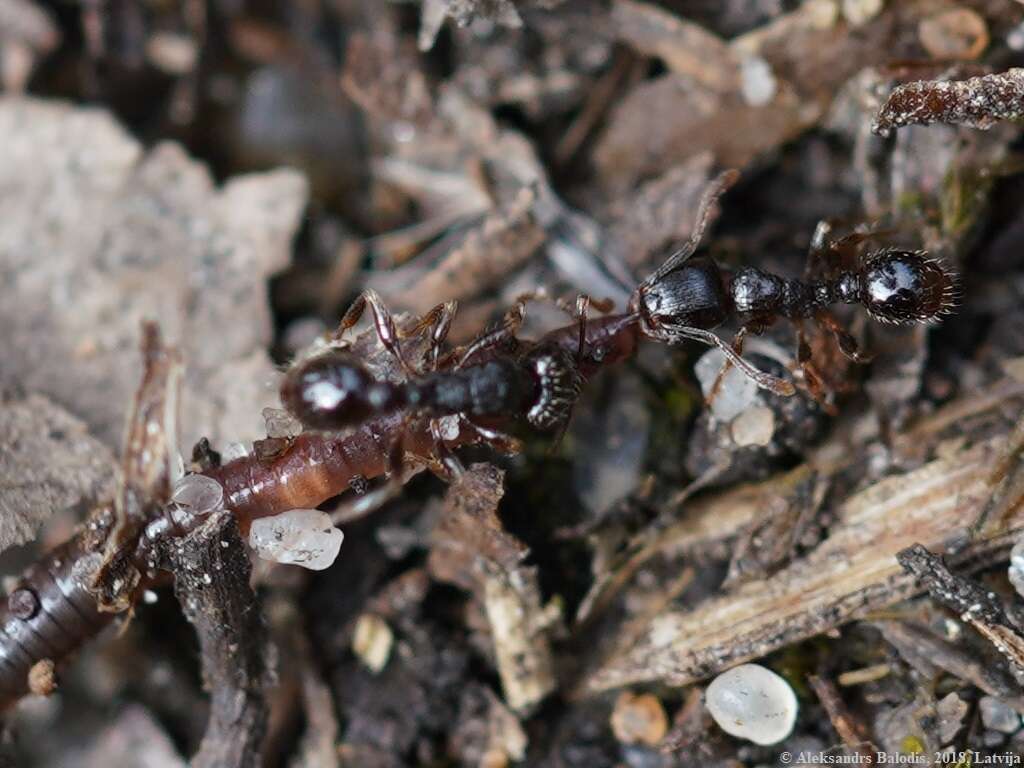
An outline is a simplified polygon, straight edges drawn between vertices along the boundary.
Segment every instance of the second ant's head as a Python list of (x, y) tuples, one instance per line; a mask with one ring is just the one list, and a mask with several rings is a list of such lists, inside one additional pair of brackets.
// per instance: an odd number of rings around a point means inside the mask
[(729, 298), (719, 267), (709, 258), (693, 258), (641, 285), (635, 293), (631, 301), (631, 310), (640, 315), (645, 331), (657, 333), (659, 329), (674, 326), (684, 326), (709, 329), (719, 326), (729, 316)]
[(859, 272), (859, 287), (862, 304), (874, 319), (884, 322), (900, 324), (932, 321), (947, 313), (955, 306), (957, 297), (956, 284), (953, 274), (938, 261), (919, 251), (885, 250), (869, 256)]
[(307, 428), (322, 430), (335, 430), (358, 425), (369, 418), (402, 405), (400, 390), (389, 383), (376, 381), (369, 371), (352, 355), (342, 351), (332, 351), (307, 360), (288, 371), (281, 385), (280, 394), (282, 405)]

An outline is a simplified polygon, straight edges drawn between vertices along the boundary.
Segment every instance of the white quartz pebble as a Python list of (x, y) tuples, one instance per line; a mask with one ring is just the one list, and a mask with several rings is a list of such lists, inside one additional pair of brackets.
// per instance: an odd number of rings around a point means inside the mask
[(1016, 541), (1010, 553), (1010, 563), (1008, 571), (1008, 576), (1009, 580), (1019, 595), (1024, 596), (1024, 535)]
[(250, 529), (249, 543), (261, 559), (286, 564), (294, 564), (313, 570), (327, 569), (336, 559), (344, 537), (342, 531), (334, 527), (328, 514), (312, 509), (294, 509), (272, 517), (258, 519), (253, 522)]
[(1004, 733), (1015, 733), (1021, 726), (1021, 716), (1007, 704), (999, 699), (991, 696), (983, 696), (979, 701), (979, 709), (983, 725), (988, 729)]
[(768, 62), (764, 59), (756, 56), (745, 58), (741, 63), (741, 92), (746, 103), (753, 107), (763, 107), (772, 101), (777, 91), (777, 81)]
[(262, 411), (268, 438), (283, 438), (288, 439), (298, 436), (302, 431), (302, 424), (287, 411), (282, 409), (266, 407)]
[(771, 745), (783, 740), (792, 732), (798, 709), (797, 699), (792, 689), (784, 679), (765, 667), (754, 664), (744, 664), (724, 672), (712, 681), (706, 691), (706, 705), (716, 723), (728, 734), (762, 745)]
[(250, 453), (245, 445), (239, 442), (233, 442), (227, 444), (221, 452), (221, 462), (227, 463), (236, 459), (245, 457)]
[(730, 433), (735, 444), (740, 447), (751, 446), (765, 446), (770, 443), (775, 431), (775, 414), (770, 408), (763, 406), (750, 408), (737, 416), (730, 424)]
[[(733, 366), (724, 376), (721, 384), (710, 405), (711, 414), (717, 421), (729, 422), (753, 404), (758, 390), (757, 384)], [(719, 349), (712, 349), (701, 356), (695, 365), (694, 370), (700, 384), (703, 395), (708, 398), (724, 362), (724, 355)]]
[(201, 474), (189, 474), (181, 478), (174, 484), (170, 501), (179, 508), (193, 515), (205, 516), (224, 509), (224, 499), (223, 488), (216, 480)]

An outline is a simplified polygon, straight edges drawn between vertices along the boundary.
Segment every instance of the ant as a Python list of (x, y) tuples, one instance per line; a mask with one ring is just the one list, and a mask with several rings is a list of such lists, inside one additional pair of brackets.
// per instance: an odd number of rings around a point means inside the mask
[[(368, 308), (378, 337), (385, 350), (397, 361), (406, 378), (402, 383), (375, 378), (365, 364), (344, 348), (331, 349), (293, 368), (286, 376), (281, 387), (281, 402), (304, 426), (320, 430), (337, 430), (358, 426), (371, 418), (401, 411), (427, 414), (436, 457), (453, 473), (459, 468), (447, 448), (445, 436), (462, 429), (506, 454), (519, 450), (516, 439), (487, 425), (518, 415), (539, 432), (563, 432), (583, 383), (581, 359), (587, 347), (585, 315), (591, 300), (581, 296), (575, 314), (580, 318), (574, 334), (576, 352), (563, 343), (524, 344), (515, 336), (525, 317), (525, 306), (535, 295), (521, 296), (507, 313), (500, 327), (481, 335), (468, 346), (441, 358), (441, 349), (458, 306), (454, 301), (439, 305), (422, 317), (412, 329), (399, 333), (394, 319), (375, 291), (366, 291), (349, 307), (332, 339), (337, 341), (358, 322)], [(426, 333), (430, 343), (418, 368), (410, 365), (402, 349), (401, 339)]]
[[(824, 278), (787, 279), (755, 268), (724, 269), (709, 256), (694, 256), (704, 236), (714, 202), (738, 179), (737, 171), (727, 171), (712, 182), (702, 198), (693, 232), (687, 242), (631, 291), (627, 312), (588, 320), (587, 309), (592, 305), (607, 313), (612, 306), (584, 295), (578, 298), (572, 324), (553, 330), (531, 344), (517, 339), (528, 301), (545, 297), (540, 292), (519, 297), (497, 329), (483, 334), (465, 349), (440, 358), (440, 351), (456, 310), (454, 301), (432, 309), (405, 336), (429, 331), (430, 347), (423, 371), (416, 371), (404, 358), (393, 318), (377, 294), (367, 290), (344, 315), (335, 339), (356, 324), (369, 306), (379, 339), (407, 375), (406, 382), (377, 381), (360, 361), (344, 351), (329, 352), (292, 368), (280, 389), (283, 404), (304, 426), (325, 431), (355, 426), (369, 418), (406, 409), (428, 414), (437, 452), (450, 467), (457, 466), (445, 449), (440, 419), (448, 417), (505, 453), (517, 449), (514, 439), (479, 422), (520, 418), (541, 431), (564, 432), (583, 382), (604, 367), (633, 355), (640, 337), (675, 345), (695, 340), (721, 349), (726, 360), (722, 373), (732, 364), (761, 387), (784, 397), (795, 394), (794, 383), (755, 368), (741, 356), (745, 336), (760, 333), (781, 317), (797, 325), (799, 363), (812, 396), (822, 400), (820, 377), (813, 368), (801, 321), (811, 319), (835, 337), (840, 352), (858, 363), (869, 360), (826, 308), (834, 303), (861, 304), (873, 319), (888, 323), (930, 322), (949, 311), (955, 303), (955, 284), (951, 273), (924, 252), (886, 249), (869, 254), (857, 268)], [(836, 244), (826, 243), (827, 228), (818, 228), (811, 253), (825, 255), (864, 236), (855, 235)], [(730, 345), (711, 331), (732, 319), (740, 326)]]

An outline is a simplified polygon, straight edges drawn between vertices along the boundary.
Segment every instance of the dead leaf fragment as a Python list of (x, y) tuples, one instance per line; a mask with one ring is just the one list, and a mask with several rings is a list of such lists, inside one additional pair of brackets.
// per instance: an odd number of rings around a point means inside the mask
[(85, 424), (45, 397), (37, 394), (24, 397), (0, 398), (0, 550), (33, 540), (38, 529), (53, 513), (76, 505), (87, 506), (113, 495), (117, 463), (110, 449), (91, 435)]
[(0, 225), (0, 277), (16, 300), (0, 304), (0, 354), (6, 362), (0, 380), (46, 395), (86, 421), (109, 448), (120, 447), (126, 403), (130, 402), (141, 368), (137, 354), (140, 320), (156, 320), (171, 343), (180, 345), (186, 365), (182, 439), (187, 447), (206, 434), (214, 443), (262, 437), (261, 407), (274, 404), (269, 386), (276, 373), (264, 351), (272, 333), (265, 278), (289, 263), (290, 243), (306, 201), (306, 182), (291, 170), (237, 177), (218, 190), (207, 170), (174, 144), (160, 144), (148, 153), (104, 112), (35, 99), (0, 98), (0, 204), (6, 213)]
[[(901, 570), (895, 555), (917, 541), (943, 553), (963, 546), (967, 527), (993, 492), (991, 470), (994, 459), (1006, 449), (1008, 426), (1002, 434), (956, 449), (912, 471), (888, 476), (850, 497), (835, 510), (837, 520), (829, 537), (810, 553), (770, 577), (741, 585), (690, 610), (662, 612), (648, 622), (638, 640), (628, 623), (616, 632), (626, 651), (612, 651), (585, 679), (589, 690), (597, 691), (639, 682), (660, 681), (681, 685), (701, 679), (732, 665), (760, 656), (912, 595), (918, 587)], [(1014, 509), (998, 530), (984, 529), (968, 546), (957, 550), (956, 561), (989, 557), (1006, 551), (1023, 524), (1019, 509)], [(1020, 643), (998, 627), (989, 637), (1007, 656), (1018, 656)], [(754, 489), (740, 489), (723, 495), (723, 511), (739, 515), (736, 502)], [(720, 514), (702, 522), (721, 531), (729, 514)], [(955, 414), (962, 405), (953, 402), (946, 410)], [(764, 495), (755, 514), (763, 508)]]

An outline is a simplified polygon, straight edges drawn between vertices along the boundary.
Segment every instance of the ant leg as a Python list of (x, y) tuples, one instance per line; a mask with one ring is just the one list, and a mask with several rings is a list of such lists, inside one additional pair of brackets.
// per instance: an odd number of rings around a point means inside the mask
[[(733, 338), (731, 345), (733, 350), (737, 356), (742, 357), (745, 339), (748, 334), (760, 335), (771, 325), (775, 318), (770, 316), (751, 319), (741, 327)], [(708, 405), (712, 402), (718, 393), (726, 375), (733, 365), (730, 359), (726, 357), (706, 399)]]
[(521, 296), (505, 314), (499, 326), (494, 330), (486, 331), (469, 344), (459, 355), (458, 359), (454, 366), (455, 371), (462, 368), (470, 362), (473, 357), (483, 351), (494, 348), (510, 341), (516, 341), (516, 334), (524, 322), (525, 316), (525, 309), (528, 299)]
[(429, 359), (428, 370), (437, 370), (441, 347), (447, 337), (457, 310), (458, 304), (455, 299), (436, 306), (427, 313), (409, 330), (399, 332), (402, 338), (414, 337), (429, 329), (430, 345), (427, 351)]
[(340, 339), (344, 333), (359, 322), (367, 306), (369, 306), (374, 322), (377, 335), (382, 345), (396, 360), (408, 376), (414, 374), (402, 355), (400, 346), (399, 337), (393, 317), (378, 294), (373, 289), (367, 289), (354, 301), (340, 321), (338, 328), (332, 336), (336, 339)]
[(816, 226), (809, 247), (804, 272), (804, 279), (809, 280), (823, 277), (828, 278), (832, 277), (832, 270), (835, 254), (833, 250), (834, 242), (830, 237), (834, 229), (834, 223), (830, 220), (820, 220)]
[[(456, 370), (465, 367), (477, 355), (485, 350), (492, 349), (508, 342), (517, 342), (516, 336), (525, 319), (526, 305), (532, 301), (551, 301), (562, 310), (574, 318), (578, 318), (579, 299), (576, 312), (568, 303), (561, 299), (553, 300), (543, 288), (532, 292), (519, 295), (496, 329), (481, 334), (462, 351), (453, 367)], [(609, 299), (596, 300), (589, 297), (585, 297), (589, 304), (602, 312), (610, 312), (614, 307), (614, 303)]]
[(524, 306), (531, 302), (552, 304), (573, 319), (578, 318), (580, 310), (580, 301), (585, 300), (589, 306), (604, 314), (611, 312), (615, 308), (614, 300), (610, 298), (597, 299), (585, 294), (580, 294), (577, 298), (575, 305), (563, 297), (554, 297), (549, 294), (546, 288), (539, 288), (532, 291), (518, 295), (515, 300), (515, 304)]
[(587, 311), (591, 303), (591, 298), (585, 294), (581, 294), (577, 299), (575, 313), (579, 323), (579, 332), (577, 356), (577, 366), (583, 359), (586, 347), (587, 315)]
[(520, 453), (523, 448), (522, 442), (516, 438), (503, 432), (483, 427), (473, 422), (464, 416), (460, 415), (460, 425), (472, 431), (488, 445), (501, 453), (510, 454)]
[(856, 231), (837, 239), (830, 238), (836, 224), (830, 220), (821, 220), (817, 225), (811, 240), (804, 277), (805, 279), (820, 278), (834, 279), (841, 271), (856, 269), (859, 260), (858, 247), (864, 242), (893, 231), (892, 229), (874, 228), (864, 231)]
[[(439, 465), (440, 471), (435, 471), (443, 479), (450, 482), (462, 476), (465, 470), (461, 462), (448, 446), (441, 431), (440, 420), (432, 417), (429, 421), (429, 427), (433, 443), (435, 457)], [(463, 420), (459, 417), (460, 426)]]
[[(726, 357), (706, 397), (706, 402), (710, 405), (718, 395), (723, 382), (726, 375), (733, 365), (730, 359)], [(737, 356), (742, 356), (743, 349), (745, 338), (750, 329), (748, 325), (741, 326), (733, 339), (731, 345), (733, 350)]]
[(869, 363), (874, 357), (861, 352), (858, 344), (852, 335), (845, 330), (829, 312), (820, 309), (815, 315), (815, 319), (818, 324), (833, 335), (841, 352), (848, 358), (858, 363)]
[(795, 392), (795, 387), (791, 382), (758, 369), (736, 354), (732, 347), (714, 334), (703, 329), (687, 326), (667, 326), (658, 337), (670, 344), (674, 344), (686, 339), (699, 341), (705, 344), (721, 349), (727, 359), (760, 387), (782, 396), (792, 396)]
[(820, 372), (812, 359), (811, 349), (806, 337), (805, 329), (802, 321), (794, 321), (797, 339), (797, 354), (796, 361), (803, 374), (805, 385), (809, 394), (817, 402), (831, 415), (837, 415), (837, 410), (830, 397), (833, 393), (831, 386), (827, 385), (824, 377)]

